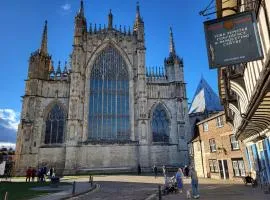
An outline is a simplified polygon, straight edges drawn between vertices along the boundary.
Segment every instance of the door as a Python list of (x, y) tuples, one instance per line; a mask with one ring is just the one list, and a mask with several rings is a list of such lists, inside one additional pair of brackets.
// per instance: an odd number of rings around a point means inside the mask
[(219, 161), (219, 165), (220, 175), (221, 179), (229, 179), (229, 174), (227, 160), (219, 160), (218, 163)]
[(223, 160), (224, 167), (225, 175), (226, 179), (229, 179), (229, 174), (228, 167), (227, 160)]
[(220, 175), (221, 179), (224, 179), (224, 173), (223, 169), (222, 160), (218, 160), (219, 164)]

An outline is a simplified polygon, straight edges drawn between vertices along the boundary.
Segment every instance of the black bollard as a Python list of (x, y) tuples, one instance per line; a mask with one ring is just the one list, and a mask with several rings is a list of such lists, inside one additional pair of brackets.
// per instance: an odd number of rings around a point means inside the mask
[(76, 194), (75, 193), (76, 187), (76, 182), (74, 180), (73, 184), (72, 195)]
[(89, 183), (91, 183), (91, 174), (89, 177)]
[(161, 200), (162, 200), (161, 190), (161, 186), (159, 184), (158, 189), (158, 199)]
[(90, 182), (92, 188), (93, 184), (93, 176), (91, 176), (91, 184)]

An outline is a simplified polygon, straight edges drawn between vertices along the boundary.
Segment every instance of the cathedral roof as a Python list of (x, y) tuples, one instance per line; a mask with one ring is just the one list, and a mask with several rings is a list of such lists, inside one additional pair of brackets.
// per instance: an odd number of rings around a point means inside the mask
[(221, 111), (223, 110), (223, 107), (221, 105), (220, 100), (218, 96), (204, 78), (202, 77), (200, 81), (194, 96), (193, 99), (192, 103), (189, 109), (189, 114), (196, 113), (200, 113), (209, 112), (207, 113)]

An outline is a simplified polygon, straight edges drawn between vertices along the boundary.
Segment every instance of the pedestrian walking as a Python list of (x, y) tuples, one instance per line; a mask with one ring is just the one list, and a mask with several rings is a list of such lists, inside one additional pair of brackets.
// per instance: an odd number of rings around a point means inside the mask
[(167, 179), (166, 172), (166, 168), (164, 164), (162, 167), (162, 170), (164, 178), (164, 183), (166, 186)]
[(27, 171), (26, 172), (26, 182), (30, 182), (31, 177), (32, 173), (32, 171), (31, 167), (28, 167)]
[(137, 168), (138, 172), (138, 175), (142, 174), (141, 173), (141, 167), (139, 163), (138, 166), (138, 170)]
[(36, 169), (34, 167), (31, 172), (32, 182), (36, 181), (35, 180), (36, 174)]
[(166, 169), (165, 165), (162, 166), (163, 176), (166, 176)]
[(49, 171), (49, 177), (51, 178), (54, 172), (54, 169), (51, 167)]
[(185, 165), (184, 172), (186, 177), (190, 176), (189, 175), (189, 167)]
[(153, 168), (153, 169), (155, 177), (156, 179), (157, 175), (157, 168), (155, 164)]
[(192, 194), (193, 198), (197, 199), (198, 198), (200, 197), (198, 190), (198, 178), (196, 170), (195, 171), (194, 167), (191, 167), (190, 173), (191, 179), (192, 190)]
[(39, 168), (38, 171), (37, 175), (38, 177), (38, 182), (42, 182), (42, 168)]
[(178, 189), (181, 194), (183, 191), (183, 179), (184, 175), (181, 168), (179, 168), (177, 172), (175, 177), (176, 179)]

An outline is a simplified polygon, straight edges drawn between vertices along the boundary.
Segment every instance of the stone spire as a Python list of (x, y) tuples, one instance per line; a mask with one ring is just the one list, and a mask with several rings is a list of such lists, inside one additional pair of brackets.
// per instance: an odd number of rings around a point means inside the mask
[(140, 10), (139, 4), (137, 1), (136, 12), (136, 18), (134, 24), (133, 30), (135, 33), (137, 37), (138, 41), (140, 41), (144, 43), (144, 23), (142, 17), (141, 19)]
[(170, 42), (169, 46), (170, 50), (169, 48), (170, 52), (170, 55), (175, 55), (175, 47), (173, 35), (172, 27), (170, 27)]
[(80, 7), (79, 11), (75, 17), (75, 22), (74, 39), (74, 45), (82, 45), (83, 37), (87, 32), (87, 24), (86, 19), (84, 15), (84, 7), (83, 0), (81, 0)]
[(111, 8), (108, 16), (108, 29), (112, 29), (113, 27), (113, 16), (111, 10)]
[(40, 49), (40, 53), (47, 54), (48, 54), (47, 45), (47, 20), (45, 20), (44, 30), (43, 31), (41, 45)]
[(140, 14), (140, 10), (139, 3), (137, 0), (136, 11), (136, 20), (137, 20), (141, 19)]
[(140, 11), (139, 2), (137, 2), (136, 9), (136, 17), (134, 25), (134, 31), (137, 31), (140, 25), (143, 24), (142, 17), (141, 19)]
[(80, 5), (79, 14), (77, 15), (81, 15), (79, 16), (84, 17), (84, 5), (83, 0), (81, 0)]

